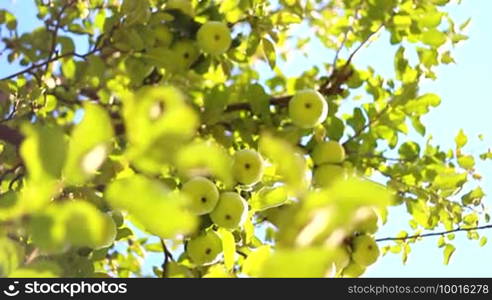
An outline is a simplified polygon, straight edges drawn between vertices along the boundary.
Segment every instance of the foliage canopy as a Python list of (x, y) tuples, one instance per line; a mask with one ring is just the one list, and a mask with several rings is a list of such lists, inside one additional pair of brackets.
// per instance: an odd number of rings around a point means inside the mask
[[(29, 32), (18, 32), (16, 14), (0, 9), (0, 28), (8, 62), (21, 70), (0, 80), (0, 276), (126, 277), (130, 276), (189, 277), (284, 276), (304, 277), (359, 276), (385, 252), (400, 253), (404, 262), (423, 231), (447, 230), (438, 241), (447, 264), (454, 251), (452, 231), (465, 230), (470, 239), (486, 242), (477, 229), (489, 219), (482, 202), (484, 196), (475, 167), (476, 160), (492, 158), (491, 152), (475, 157), (466, 153), (467, 136), (462, 131), (457, 134), (455, 149), (445, 149), (433, 143), (421, 118), (442, 102), (437, 94), (419, 92), (421, 81), (436, 79), (436, 66), (453, 63), (452, 47), (468, 38), (463, 33), (468, 23), (456, 24), (444, 9), (451, 0), (284, 0), (276, 1), (254, 0), (34, 0), (41, 26)], [(382, 35), (389, 36), (388, 45), (395, 45), (393, 78), (384, 78), (374, 67), (360, 68), (352, 62), (356, 54)], [(406, 206), (414, 232), (401, 232), (394, 238), (375, 240), (376, 229), (386, 221), (388, 206)], [(314, 41), (334, 54), (312, 67), (304, 65), (300, 76), (288, 77), (281, 67), (294, 52), (310, 57), (307, 47)], [(163, 253), (163, 264), (154, 266), (152, 275), (141, 273), (148, 252)], [(263, 80), (259, 69), (271, 68), (272, 76)], [(419, 135), (428, 139), (424, 144), (413, 138)], [(309, 34), (296, 34), (300, 28)]]

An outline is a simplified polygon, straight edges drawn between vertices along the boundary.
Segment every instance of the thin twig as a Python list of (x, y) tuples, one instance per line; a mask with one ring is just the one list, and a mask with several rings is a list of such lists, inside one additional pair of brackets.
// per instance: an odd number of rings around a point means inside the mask
[(375, 240), (376, 242), (389, 241), (397, 241), (427, 237), (434, 236), (440, 236), (451, 233), (457, 232), (461, 232), (465, 231), (465, 232), (477, 230), (488, 229), (492, 228), (492, 224), (488, 224), (490, 225), (477, 226), (477, 227), (458, 228), (450, 230), (439, 232), (435, 232), (423, 234), (419, 234), (410, 236), (402, 237), (392, 237), (380, 238)]
[[(353, 23), (349, 26), (348, 26), (345, 32), (341, 43), (336, 51), (333, 61), (332, 65), (333, 71), (336, 69), (336, 63), (340, 54), (340, 53), (344, 47), (346, 42), (347, 42), (349, 33), (353, 31), (353, 27), (354, 25)], [(354, 12), (355, 19), (356, 17), (357, 19), (358, 12), (360, 8), (361, 7), (357, 7)]]
[(164, 240), (161, 237), (160, 241), (162, 246), (164, 256), (164, 260), (162, 264), (162, 272), (161, 276), (162, 278), (166, 278), (167, 264), (168, 266), (169, 260), (174, 261), (174, 259), (171, 252), (168, 249), (166, 245)]
[[(50, 49), (48, 56), (48, 61), (55, 53), (56, 47), (56, 43), (58, 36), (58, 32), (61, 27), (62, 23), (61, 19), (63, 14), (74, 2), (73, 0), (68, 2), (60, 9), (59, 13), (55, 16), (56, 23), (55, 27), (52, 32), (52, 37)], [(45, 73), (47, 73), (49, 68), (50, 63), (45, 64)]]
[(19, 163), (17, 164), (11, 168), (6, 170), (5, 171), (4, 173), (0, 175), (0, 183), (10, 174), (12, 173), (15, 174), (17, 170), (23, 166), (23, 164), (21, 163)]
[(385, 25), (385, 23), (382, 23), (377, 29), (369, 34), (358, 46), (349, 56), (347, 61), (345, 65), (347, 66), (350, 64), (354, 57), (362, 48), (368, 41), (369, 43), (370, 38), (379, 32)]
[(57, 55), (40, 63), (34, 64), (29, 67), (0, 79), (0, 81), (8, 80), (24, 74), (33, 72), (36, 69), (45, 66), (45, 65), (63, 58), (74, 56), (82, 59), (86, 59), (90, 55), (94, 54), (102, 49), (103, 45), (102, 45), (98, 47), (97, 44), (101, 41), (102, 37), (105, 34), (101, 34), (98, 38), (94, 47), (88, 52), (84, 54), (79, 54), (75, 52), (69, 52), (62, 54)]

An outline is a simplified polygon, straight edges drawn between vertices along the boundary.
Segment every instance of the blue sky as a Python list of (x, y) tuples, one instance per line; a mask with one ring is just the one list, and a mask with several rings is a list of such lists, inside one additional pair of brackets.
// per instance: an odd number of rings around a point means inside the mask
[[(465, 148), (468, 153), (477, 155), (484, 152), (488, 147), (492, 147), (492, 123), (489, 118), (492, 111), (492, 104), (489, 90), (492, 85), (492, 61), (490, 57), (492, 50), (492, 20), (489, 16), (492, 9), (492, 1), (488, 0), (465, 1), (459, 6), (453, 5), (447, 10), (459, 24), (472, 16), (472, 22), (468, 29), (469, 39), (452, 50), (457, 64), (440, 67), (437, 72), (439, 78), (435, 81), (427, 81), (422, 86), (422, 91), (437, 93), (442, 97), (442, 105), (431, 111), (424, 119), (428, 133), (432, 135), (434, 143), (447, 148), (453, 148), (455, 134), (462, 128), (469, 137), (469, 143)], [(468, 240), (465, 233), (457, 233), (454, 243), (457, 249), (449, 265), (443, 265), (442, 249), (437, 248), (437, 238), (427, 238), (413, 246), (407, 264), (403, 265), (399, 255), (389, 254), (382, 258), (366, 272), (365, 277), (458, 277), (492, 276), (492, 231), (483, 232), (490, 241), (485, 247), (479, 247), (477, 242)], [(389, 46), (388, 36), (382, 35), (379, 40), (359, 53), (354, 62), (358, 66), (372, 65), (378, 73), (388, 77), (393, 75), (393, 56), (396, 48)], [(333, 56), (332, 52), (323, 50), (318, 44), (314, 43), (309, 46), (309, 58), (296, 55), (291, 58), (288, 63), (280, 63), (280, 68), (291, 76), (299, 74), (314, 62), (321, 62)], [(32, 1), (24, 0), (0, 0), (0, 8), (7, 8), (18, 17), (21, 31), (27, 31), (36, 26), (35, 11), (32, 6)], [(377, 233), (377, 237), (393, 236), (401, 230), (408, 230), (408, 217), (403, 207), (391, 209), (388, 223)], [(486, 193), (492, 196), (492, 164), (488, 162), (479, 162), (477, 168), (484, 177), (482, 184)], [(0, 57), (0, 77), (17, 71), (17, 67), (6, 64), (5, 57)], [(267, 78), (272, 74), (265, 65), (257, 65), (263, 78)], [(485, 140), (481, 143), (478, 138), (478, 134), (484, 134)], [(298, 33), (305, 34), (305, 28), (299, 27)]]

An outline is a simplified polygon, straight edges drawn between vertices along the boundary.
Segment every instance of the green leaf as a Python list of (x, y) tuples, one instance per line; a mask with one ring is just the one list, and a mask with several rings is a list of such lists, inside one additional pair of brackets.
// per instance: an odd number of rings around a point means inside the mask
[(438, 247), (441, 248), (445, 246), (445, 239), (442, 235), (441, 237), (439, 237), (437, 244)]
[(270, 97), (265, 91), (263, 87), (259, 84), (251, 84), (253, 85), (248, 85), (244, 95), (248, 102), (249, 102), (254, 113), (262, 117), (262, 119), (266, 121), (270, 120)]
[(467, 170), (469, 170), (473, 169), (475, 165), (475, 161), (473, 156), (469, 155), (464, 155), (466, 156), (462, 156), (458, 157), (458, 164), (463, 168)]
[(479, 243), (480, 247), (483, 247), (487, 242), (487, 237), (483, 236), (482, 236)]
[(56, 126), (43, 126), (26, 124), (22, 129), (26, 137), (21, 146), (20, 152), (29, 174), (29, 179), (36, 181), (45, 181), (51, 179), (56, 179), (60, 178), (67, 151), (66, 140), (63, 132), (61, 128)]
[(112, 146), (111, 141), (114, 134), (112, 123), (108, 114), (101, 106), (94, 104), (84, 104), (84, 116), (81, 122), (73, 129), (70, 140), (67, 161), (64, 168), (64, 177), (67, 183), (77, 185), (82, 184), (95, 175), (99, 168), (104, 162), (107, 156), (111, 151)]
[(422, 41), (423, 43), (432, 47), (437, 48), (441, 46), (445, 43), (447, 39), (445, 34), (436, 29), (432, 29), (425, 31), (422, 35)]
[(276, 62), (276, 56), (275, 45), (270, 40), (266, 38), (262, 38), (261, 41), (263, 49), (264, 54), (267, 60), (269, 65), (272, 70), (275, 68)]
[(315, 277), (324, 277), (329, 271), (335, 259), (336, 252), (325, 248), (304, 248), (302, 249), (278, 249), (270, 256), (266, 260), (263, 264), (261, 270), (260, 277), (276, 277), (287, 278), (292, 277), (301, 278), (306, 277), (310, 278)]
[(287, 189), (283, 186), (277, 187), (264, 187), (256, 193), (253, 194), (250, 201), (251, 209), (259, 211), (279, 206), (285, 203), (288, 199), (288, 193)]
[(262, 267), (272, 253), (270, 245), (264, 245), (257, 248), (249, 254), (243, 263), (242, 268), (242, 273), (252, 277), (257, 277), (261, 274)]
[(462, 196), (462, 201), (463, 205), (471, 205), (469, 204), (479, 205), (481, 201), (485, 196), (485, 194), (481, 187), (478, 187)]
[(108, 215), (101, 212), (94, 206), (85, 201), (77, 200), (63, 205), (61, 209), (65, 217), (65, 221), (67, 240), (72, 246), (87, 247), (97, 249), (111, 246), (115, 239), (117, 232), (113, 219)]
[(274, 14), (273, 14), (271, 18), (273, 23), (279, 25), (284, 25), (297, 24), (301, 23), (302, 19), (299, 15), (286, 11), (280, 11)]
[(455, 138), (456, 147), (459, 149), (465, 146), (466, 145), (468, 140), (467, 137), (464, 132), (463, 129), (461, 129)]
[(193, 232), (197, 224), (196, 218), (186, 211), (184, 207), (187, 198), (178, 194), (171, 192), (158, 181), (147, 178), (141, 175), (135, 175), (130, 177), (119, 179), (114, 181), (106, 188), (105, 195), (106, 199), (113, 208), (128, 211), (135, 219), (139, 223), (149, 232), (163, 238), (173, 238), (180, 234), (185, 234)]
[(220, 235), (222, 242), (222, 246), (224, 257), (224, 264), (227, 270), (231, 271), (233, 269), (235, 261), (236, 246), (234, 237), (232, 233), (226, 229), (222, 228), (219, 228), (218, 233)]
[(260, 143), (259, 148), (261, 153), (274, 164), (277, 173), (288, 186), (290, 188), (297, 190), (305, 188), (307, 183), (306, 180), (306, 162), (299, 152), (289, 143), (279, 138), (274, 137), (268, 134), (264, 134), (260, 139)]
[(188, 177), (213, 175), (217, 177), (221, 180), (228, 186), (232, 185), (233, 181), (232, 174), (232, 159), (225, 149), (213, 141), (205, 141), (201, 142), (196, 142), (183, 147), (179, 152), (176, 159), (176, 165), (180, 173)]
[(410, 27), (412, 20), (410, 16), (408, 15), (398, 15), (398, 14), (393, 17), (393, 24), (399, 29), (404, 29)]
[(340, 119), (334, 116), (330, 117), (328, 117), (324, 124), (324, 125), (326, 129), (326, 135), (331, 139), (329, 140), (333, 140), (337, 141), (341, 139), (344, 133), (344, 129), (345, 127), (344, 122)]
[(194, 135), (199, 125), (199, 120), (197, 114), (191, 107), (186, 104), (183, 94), (178, 89), (168, 86), (158, 86), (154, 87), (146, 87), (141, 89), (134, 94), (124, 94), (124, 100), (123, 113), (126, 132), (129, 143), (127, 154), (130, 159), (138, 169), (153, 173), (157, 173), (161, 172), (164, 164), (172, 161), (180, 148), (186, 142)]
[(127, 19), (126, 21), (128, 25), (135, 24), (141, 24), (145, 23), (149, 20), (151, 11), (150, 10), (150, 5), (148, 0), (124, 0), (122, 6), (121, 4), (121, 9), (122, 13), (127, 15)]
[(64, 76), (68, 79), (74, 79), (76, 72), (76, 65), (73, 59), (65, 59), (62, 64), (62, 71)]
[(355, 107), (357, 108), (354, 108), (352, 117), (347, 120), (347, 124), (349, 124), (353, 129), (356, 132), (360, 131), (365, 125), (366, 123), (366, 119), (363, 113), (361, 108)]
[(456, 250), (454, 246), (450, 244), (446, 244), (443, 251), (444, 259), (443, 263), (446, 265), (448, 265), (449, 262), (452, 255), (455, 251)]
[(213, 124), (218, 122), (221, 118), (228, 102), (230, 91), (228, 88), (223, 85), (216, 85), (210, 90), (205, 93), (204, 98), (204, 103), (203, 120), (208, 124)]
[(6, 237), (0, 237), (0, 277), (6, 277), (19, 266), (21, 265), (24, 259), (24, 250), (19, 243), (15, 242), (10, 239)]
[(398, 151), (400, 155), (403, 159), (410, 160), (414, 160), (419, 157), (420, 150), (420, 146), (415, 142), (407, 142), (403, 144), (402, 144), (399, 149)]

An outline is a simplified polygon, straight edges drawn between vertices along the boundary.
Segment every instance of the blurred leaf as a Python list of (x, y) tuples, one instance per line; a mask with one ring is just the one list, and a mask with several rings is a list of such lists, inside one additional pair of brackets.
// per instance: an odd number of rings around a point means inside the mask
[(264, 38), (262, 38), (262, 42), (263, 50), (265, 56), (271, 69), (274, 69), (276, 64), (276, 53), (274, 44), (268, 39)]
[(222, 247), (224, 255), (224, 264), (226, 268), (226, 269), (230, 271), (234, 267), (235, 259), (236, 247), (235, 240), (233, 234), (226, 229), (222, 228), (219, 228), (218, 233), (220, 235), (222, 242)]
[(0, 237), (0, 277), (6, 277), (14, 271), (17, 267), (21, 265), (24, 259), (24, 250), (21, 245), (17, 243), (6, 237)]
[(81, 122), (73, 129), (70, 140), (67, 161), (64, 168), (64, 176), (67, 183), (75, 185), (80, 185), (95, 175), (99, 168), (104, 162), (112, 147), (111, 143), (114, 133), (111, 120), (107, 112), (101, 107), (95, 104), (86, 104), (84, 107), (84, 116)]
[(197, 224), (196, 218), (186, 211), (184, 207), (186, 198), (177, 194), (170, 192), (158, 181), (149, 179), (141, 175), (136, 175), (131, 177), (115, 180), (106, 189), (105, 196), (110, 205), (114, 208), (127, 211), (151, 233), (163, 238), (173, 238), (179, 234), (185, 234), (193, 232)]

